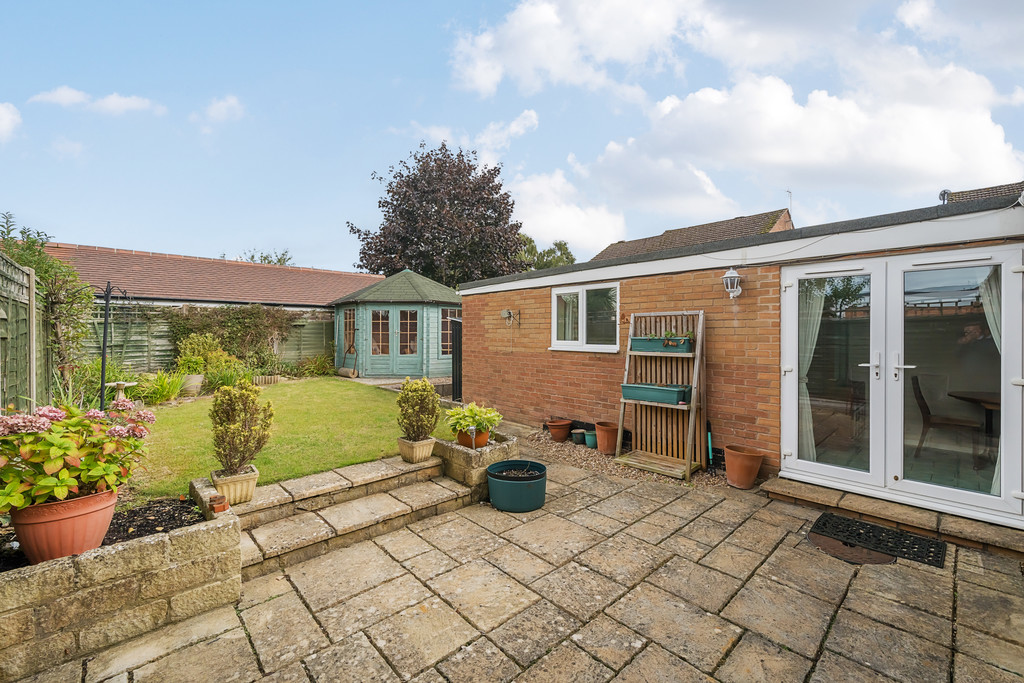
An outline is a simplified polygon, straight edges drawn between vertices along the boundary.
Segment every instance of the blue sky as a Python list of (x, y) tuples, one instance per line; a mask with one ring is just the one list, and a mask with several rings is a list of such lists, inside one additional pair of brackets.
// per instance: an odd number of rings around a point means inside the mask
[(1024, 180), (1024, 2), (1008, 1), (786, 2), (684, 0), (364, 3), (4, 3), (0, 49), (0, 209), (64, 242), (233, 259), (247, 249), (290, 251), (297, 265), (352, 270), (359, 244), (344, 227), (347, 220), (365, 229), (378, 226), (381, 185), (369, 177), (408, 157), (421, 141), (475, 148), (486, 163), (500, 163), (524, 230), (544, 246), (563, 238), (585, 260), (612, 241), (789, 206), (797, 227), (936, 204), (941, 188), (965, 189)]

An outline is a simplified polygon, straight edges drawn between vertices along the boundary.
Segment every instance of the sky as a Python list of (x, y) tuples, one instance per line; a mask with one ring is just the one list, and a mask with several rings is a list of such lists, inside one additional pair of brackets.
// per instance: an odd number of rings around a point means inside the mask
[(475, 149), (482, 164), (499, 164), (524, 232), (543, 248), (560, 238), (584, 261), (613, 241), (650, 236), (671, 229), (790, 207), (796, 227), (936, 205), (941, 189), (964, 190), (1024, 180), (1024, 3), (1019, 0), (931, 0), (818, 2), (783, 0), (557, 0), (354, 3), (326, 2), (0, 2), (0, 210), (62, 242), (199, 256), (236, 258), (248, 250), (290, 252), (295, 265), (354, 271), (360, 244), (345, 226), (379, 227), (382, 184), (371, 177), (408, 158), (421, 142)]

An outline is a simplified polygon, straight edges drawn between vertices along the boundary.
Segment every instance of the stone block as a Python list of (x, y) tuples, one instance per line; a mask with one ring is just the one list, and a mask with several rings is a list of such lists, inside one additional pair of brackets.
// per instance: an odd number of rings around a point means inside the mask
[(170, 547), (167, 534), (156, 534), (87, 551), (75, 557), (74, 561), (78, 576), (78, 586), (82, 587), (99, 584), (108, 581), (134, 575), (165, 566), (168, 561), (168, 552)]
[(51, 636), (29, 641), (0, 651), (0, 681), (14, 681), (64, 662), (77, 655), (78, 651), (74, 634), (70, 632), (62, 632)]
[(493, 644), (485, 638), (480, 638), (470, 644), (463, 646), (454, 654), (437, 665), (437, 670), (444, 674), (449, 681), (490, 681), (494, 683), (506, 683), (513, 680), (521, 671), (519, 667)]
[(54, 633), (69, 626), (77, 628), (96, 620), (103, 615), (137, 603), (139, 598), (140, 586), (138, 578), (132, 577), (75, 592), (36, 609), (37, 627), (44, 633)]
[(285, 572), (314, 613), (405, 573), (403, 568), (383, 551), (371, 542), (365, 542), (332, 553), (288, 568)]
[(405, 679), (445, 658), (479, 635), (461, 616), (438, 598), (433, 598), (406, 609), (366, 630), (369, 636), (398, 673)]
[(33, 637), (34, 633), (34, 612), (32, 608), (27, 608), (16, 611), (4, 613), (0, 619), (0, 650)]
[(226, 515), (215, 519), (174, 530), (168, 533), (170, 560), (174, 562), (183, 559), (215, 554), (238, 547), (240, 540), (240, 524), (238, 518), (230, 515)]
[(248, 533), (242, 533), (240, 539), (240, 556), (242, 568), (256, 564), (263, 560), (262, 554), (258, 547)]
[(839, 508), (848, 510), (870, 517), (886, 520), (909, 526), (934, 531), (938, 529), (939, 513), (910, 506), (849, 493), (840, 499)]
[(334, 643), (358, 631), (363, 630), (400, 611), (432, 597), (432, 593), (411, 575), (407, 573), (318, 613), (316, 617)]
[(239, 518), (242, 530), (249, 530), (265, 524), (292, 516), (297, 513), (297, 507), (293, 502), (284, 504), (249, 513)]
[(214, 639), (194, 644), (137, 669), (133, 673), (134, 683), (161, 683), (165, 681), (198, 681), (211, 680), (212, 670), (217, 672), (212, 679), (245, 682), (257, 680), (262, 676), (256, 660), (243, 629), (239, 628), (228, 632)]
[[(88, 661), (85, 683), (98, 683), (126, 670), (135, 668), (192, 644), (239, 627), (240, 623), (233, 607), (223, 607), (182, 622), (170, 625), (107, 649), (97, 654)], [(194, 680), (205, 680), (201, 677)]]
[(265, 558), (281, 555), (296, 549), (325, 540), (335, 535), (334, 530), (316, 513), (304, 512), (285, 519), (278, 520), (251, 530), (251, 534)]
[(20, 568), (0, 573), (0, 609), (6, 612), (26, 606), (35, 606), (43, 604), (57, 597), (66, 595), (75, 584), (75, 572), (73, 558), (67, 557), (42, 563), (38, 565)]
[(396, 683), (400, 680), (363, 633), (356, 633), (331, 647), (308, 657), (303, 661), (315, 681), (347, 680), (352, 681), (372, 681), (382, 683)]
[(334, 471), (326, 471), (295, 479), (285, 481), (280, 483), (281, 487), (292, 496), (293, 501), (303, 500), (326, 494), (331, 494), (340, 490), (351, 488), (352, 483)]
[(1024, 533), (1016, 529), (963, 518), (952, 515), (942, 514), (939, 526), (940, 533), (952, 537), (967, 539), (982, 543), (989, 546), (1011, 550), (1018, 553), (1024, 553)]
[(169, 620), (176, 621), (195, 616), (222, 606), (238, 602), (241, 588), (241, 576), (236, 576), (225, 580), (198, 587), (174, 596), (170, 598)]
[(160, 626), (166, 621), (168, 606), (166, 600), (157, 600), (136, 607), (120, 610), (115, 614), (82, 629), (79, 633), (79, 646), (84, 653), (98, 650), (148, 632)]
[(387, 494), (374, 494), (361, 499), (340, 504), (320, 511), (320, 515), (338, 535), (349, 533), (402, 515), (412, 511), (408, 505)]
[(399, 471), (382, 460), (375, 460), (335, 469), (334, 471), (348, 481), (354, 487), (389, 478), (397, 475)]
[(772, 478), (760, 485), (761, 490), (773, 495), (786, 496), (796, 500), (813, 502), (822, 505), (832, 507), (838, 506), (840, 499), (845, 495), (842, 491), (781, 478)]
[(232, 506), (232, 510), (240, 517), (268, 508), (293, 503), (292, 497), (279, 483), (265, 486), (257, 486), (252, 499), (247, 502)]
[(461, 616), (482, 632), (488, 632), (537, 601), (540, 597), (483, 559), (478, 559), (467, 563), (430, 581), (428, 586), (455, 608)]
[(296, 594), (289, 592), (245, 610), (240, 614), (260, 661), (267, 672), (276, 671), (330, 645), (317, 623)]
[(202, 557), (147, 573), (140, 577), (142, 600), (184, 592), (215, 580), (241, 575), (240, 549), (236, 548), (213, 556)]
[(447, 488), (429, 481), (412, 484), (392, 491), (390, 495), (415, 510), (437, 505), (456, 498), (456, 493)]

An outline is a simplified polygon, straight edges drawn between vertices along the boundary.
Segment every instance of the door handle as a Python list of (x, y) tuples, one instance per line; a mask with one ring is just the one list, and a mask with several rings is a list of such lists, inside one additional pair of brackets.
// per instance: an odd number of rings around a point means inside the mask
[(873, 375), (875, 379), (880, 379), (881, 355), (879, 351), (874, 354), (874, 361), (869, 363), (862, 363), (858, 364), (858, 367), (864, 367), (873, 368)]
[(901, 364), (900, 361), (900, 355), (898, 352), (893, 354), (893, 370), (894, 380), (898, 381), (900, 378), (900, 370), (913, 369), (917, 368), (917, 365)]

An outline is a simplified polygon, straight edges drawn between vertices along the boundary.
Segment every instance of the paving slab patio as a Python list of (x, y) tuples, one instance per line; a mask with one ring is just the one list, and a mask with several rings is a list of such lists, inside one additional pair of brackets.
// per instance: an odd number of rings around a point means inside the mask
[[(482, 504), (439, 515), (244, 583), (238, 609), (225, 608), (151, 633), (34, 679), (43, 683), (71, 670), (87, 681), (412, 681), (423, 683), (462, 681), (922, 681), (1021, 681), (1024, 670), (1024, 582), (1019, 561), (950, 545), (943, 569), (902, 561), (889, 565), (852, 565), (828, 556), (806, 541), (806, 533), (819, 512), (732, 489), (695, 490), (679, 485), (618, 479), (552, 463), (548, 475), (558, 489), (541, 511), (509, 515)], [(415, 490), (424, 497), (447, 496), (431, 484)], [(366, 463), (366, 472), (395, 465)], [(210, 669), (214, 655), (229, 662)], [(284, 537), (261, 540), (287, 546)], [(314, 478), (295, 486), (321, 484)]]

